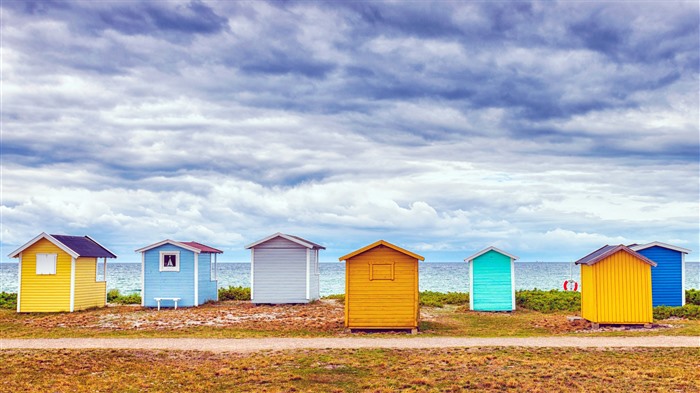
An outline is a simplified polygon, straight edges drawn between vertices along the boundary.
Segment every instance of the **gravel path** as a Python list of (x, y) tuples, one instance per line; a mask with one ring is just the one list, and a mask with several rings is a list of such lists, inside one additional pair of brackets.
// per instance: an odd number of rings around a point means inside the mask
[(293, 338), (227, 339), (165, 338), (147, 338), (141, 339), (119, 338), (71, 338), (49, 339), (0, 339), (0, 349), (138, 349), (161, 350), (192, 350), (218, 352), (238, 352), (242, 353), (269, 350), (375, 348), (403, 348), (408, 349), (470, 347), (564, 347), (587, 348), (626, 348), (649, 347), (693, 347), (700, 348), (700, 337), (676, 336), (654, 336), (652, 337), (541, 337), (519, 338), (470, 338), (448, 337), (376, 338)]

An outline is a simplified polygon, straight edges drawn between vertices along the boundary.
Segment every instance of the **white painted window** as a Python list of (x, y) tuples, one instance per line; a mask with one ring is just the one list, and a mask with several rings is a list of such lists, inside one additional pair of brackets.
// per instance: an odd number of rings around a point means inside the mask
[(217, 279), (217, 267), (216, 254), (209, 254), (210, 262), (210, 280), (212, 281), (216, 281)]
[(56, 275), (56, 270), (57, 254), (36, 254), (36, 275)]
[(160, 254), (159, 267), (159, 271), (167, 271), (180, 272), (180, 251), (161, 251)]

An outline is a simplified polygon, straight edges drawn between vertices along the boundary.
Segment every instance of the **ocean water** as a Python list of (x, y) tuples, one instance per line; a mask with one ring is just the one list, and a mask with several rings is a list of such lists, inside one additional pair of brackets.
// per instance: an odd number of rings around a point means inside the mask
[[(569, 263), (549, 262), (515, 262), (515, 289), (561, 289), (564, 281), (570, 277), (580, 283), (580, 268)], [(428, 290), (442, 292), (456, 291), (461, 292), (469, 292), (467, 263), (446, 263), (426, 262), (419, 264), (419, 286), (421, 291)], [(140, 292), (141, 265), (134, 263), (107, 263), (107, 289), (117, 289), (124, 294), (136, 293)], [(320, 286), (321, 296), (344, 293), (345, 279), (345, 265), (341, 262), (320, 264)], [(239, 286), (250, 287), (250, 263), (218, 263), (218, 287)], [(9, 292), (17, 292), (17, 263), (0, 263), (0, 291)], [(700, 262), (686, 262), (686, 288), (700, 289)]]

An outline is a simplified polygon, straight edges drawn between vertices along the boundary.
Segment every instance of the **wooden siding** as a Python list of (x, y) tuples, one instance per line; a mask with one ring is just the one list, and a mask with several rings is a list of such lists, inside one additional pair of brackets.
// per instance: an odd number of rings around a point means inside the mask
[(76, 269), (75, 276), (74, 310), (80, 310), (95, 307), (103, 307), (106, 303), (106, 282), (96, 282), (96, 258), (78, 258), (75, 265)]
[(211, 265), (214, 258), (211, 253), (200, 253), (198, 261), (199, 269), (199, 277), (198, 275), (199, 283), (198, 288), (199, 292), (198, 301), (200, 305), (210, 300), (217, 301), (217, 281), (211, 281)]
[[(353, 257), (346, 261), (346, 315), (345, 326), (349, 328), (397, 328), (406, 329), (418, 327), (418, 261), (412, 257), (384, 246), (378, 246)], [(393, 269), (376, 268), (384, 275), (388, 271), (393, 270), (393, 279), (380, 279), (370, 280), (373, 264), (388, 264), (393, 265)]]
[(511, 258), (498, 252), (492, 250), (479, 256), (472, 260), (471, 279), (472, 284), (470, 296), (473, 296), (473, 310), (478, 311), (511, 311), (515, 309), (513, 302), (514, 289), (512, 285), (512, 275), (513, 275)]
[(653, 307), (665, 305), (666, 306), (682, 306), (684, 302), (684, 286), (682, 281), (683, 273), (682, 267), (683, 254), (677, 251), (657, 246), (653, 246), (637, 252), (657, 263), (657, 266), (651, 269), (652, 281), (652, 301)]
[(310, 274), (309, 278), (310, 286), (310, 301), (312, 301), (320, 298), (320, 283), (319, 285), (320, 277), (319, 271), (318, 260), (319, 250), (309, 250), (310, 260)]
[(651, 282), (651, 266), (628, 253), (620, 251), (590, 266), (581, 265), (582, 309), (582, 316), (589, 321), (597, 323), (622, 324), (634, 324), (649, 323), (653, 322), (652, 307)]
[[(47, 312), (70, 311), (71, 256), (46, 239), (41, 239), (21, 252), (21, 268), (20, 299), (19, 312)], [(57, 254), (56, 275), (36, 275), (36, 257), (37, 253)]]
[[(254, 272), (254, 296), (253, 303), (308, 303), (306, 296), (306, 252), (307, 248), (281, 238), (277, 238), (255, 247), (253, 268)], [(277, 242), (277, 248), (269, 247), (268, 243)]]
[[(145, 251), (144, 260), (144, 289), (143, 298), (145, 307), (157, 307), (157, 302), (153, 299), (156, 297), (179, 297), (178, 307), (183, 306), (195, 306), (194, 299), (194, 252), (169, 244), (164, 245)], [(180, 271), (159, 271), (160, 251), (180, 251)], [(173, 307), (173, 302), (162, 302), (160, 307)]]

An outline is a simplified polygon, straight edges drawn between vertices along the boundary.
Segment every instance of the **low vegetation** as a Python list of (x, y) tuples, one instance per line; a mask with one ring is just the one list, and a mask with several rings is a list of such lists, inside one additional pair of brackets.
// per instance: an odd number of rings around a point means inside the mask
[(686, 299), (686, 304), (690, 304), (699, 305), (700, 307), (700, 289), (690, 289), (685, 291)]
[(469, 293), (455, 292), (449, 292), (445, 293), (430, 291), (423, 291), (419, 293), (419, 302), (421, 306), (439, 307), (443, 307), (447, 304), (454, 305), (469, 305)]
[(251, 292), (250, 288), (246, 287), (238, 286), (230, 286), (227, 288), (219, 288), (218, 291), (220, 301), (233, 300), (243, 301), (247, 300), (251, 300)]
[(532, 392), (574, 391), (617, 392), (641, 391), (700, 392), (700, 350), (692, 348), (610, 350), (558, 348), (445, 348), (416, 350), (377, 349), (337, 350), (302, 350), (246, 354), (175, 351), (114, 350), (0, 350), (0, 377), (3, 381), (0, 391), (14, 392), (177, 391), (200, 392), (239, 391), (298, 392), (314, 391), (335, 392), (417, 392), (459, 392), (463, 391)]
[(141, 297), (139, 293), (134, 293), (127, 295), (122, 295), (118, 289), (112, 289), (107, 292), (107, 303), (124, 304), (124, 305), (131, 304), (141, 304)]
[(536, 290), (526, 290), (516, 291), (516, 307), (523, 308), (544, 313), (549, 313), (561, 311), (575, 312), (580, 311), (581, 297), (581, 292), (552, 290), (548, 291)]
[(681, 307), (676, 307), (660, 306), (653, 308), (653, 315), (655, 320), (661, 320), (671, 318), (675, 318), (692, 319), (696, 320), (700, 319), (700, 305), (692, 304), (687, 304)]
[(15, 293), (9, 293), (2, 291), (4, 292), (0, 292), (0, 308), (3, 309), (11, 309), (16, 310), (17, 308), (17, 294)]

